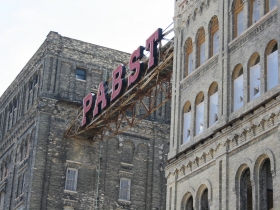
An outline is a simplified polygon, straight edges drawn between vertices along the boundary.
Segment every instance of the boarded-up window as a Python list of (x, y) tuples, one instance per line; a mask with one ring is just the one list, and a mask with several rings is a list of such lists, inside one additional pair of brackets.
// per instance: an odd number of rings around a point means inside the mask
[(219, 50), (219, 31), (217, 31), (213, 36), (213, 55), (217, 54)]
[(250, 67), (250, 101), (260, 96), (260, 63), (257, 64), (257, 65)]
[(241, 35), (243, 33), (244, 29), (244, 11), (242, 11), (238, 13), (237, 16), (237, 36)]
[(190, 52), (188, 55), (188, 75), (192, 73), (193, 69), (193, 65), (194, 67), (193, 62), (193, 52)]
[(218, 121), (218, 92), (216, 92), (216, 93), (210, 96), (210, 98), (209, 103), (210, 101), (209, 108), (209, 126), (213, 125), (214, 124)]
[(278, 50), (275, 51), (267, 56), (267, 90), (269, 90), (274, 87), (278, 84)]
[(269, 11), (270, 11), (276, 7), (277, 5), (277, 0), (269, 0)]
[(252, 3), (252, 24), (253, 24), (259, 20), (260, 18), (260, 2), (258, 0), (254, 0)]
[(243, 106), (243, 74), (241, 75), (237, 78), (234, 81), (234, 111), (237, 110)]
[(184, 125), (183, 129), (184, 127), (183, 136), (183, 143), (185, 143), (189, 141), (190, 139), (190, 134), (191, 118), (191, 112), (186, 112), (188, 113), (184, 113)]
[(198, 134), (202, 132), (204, 128), (204, 102), (202, 102), (196, 106), (196, 134)]
[(205, 43), (204, 41), (202, 44), (201, 42), (200, 49), (200, 64), (203, 64), (206, 60), (205, 44)]

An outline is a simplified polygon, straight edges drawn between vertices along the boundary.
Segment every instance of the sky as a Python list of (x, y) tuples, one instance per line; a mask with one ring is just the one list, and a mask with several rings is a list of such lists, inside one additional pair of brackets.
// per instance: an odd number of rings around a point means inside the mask
[(1, 73), (0, 82), (0, 96), (1, 96), (43, 42), (50, 31), (58, 32), (60, 35), (111, 48), (126, 52), (131, 53), (140, 45), (145, 46), (145, 40), (158, 28), (164, 29), (173, 22), (174, 5), (174, 1), (170, 0), (69, 0), (0, 0), (0, 69)]

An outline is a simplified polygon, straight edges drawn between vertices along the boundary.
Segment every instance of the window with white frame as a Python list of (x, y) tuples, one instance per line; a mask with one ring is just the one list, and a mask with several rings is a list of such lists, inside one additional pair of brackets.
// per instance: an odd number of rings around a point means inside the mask
[(211, 51), (210, 56), (212, 56), (218, 53), (219, 49), (219, 22), (217, 16), (213, 16), (215, 17), (212, 17), (211, 22)]
[(186, 51), (187, 57), (187, 63), (186, 76), (192, 73), (193, 69), (194, 69), (193, 58), (193, 49), (192, 40), (193, 39), (189, 38), (187, 40), (187, 47)]
[(244, 5), (243, 0), (236, 0), (235, 9), (235, 22), (234, 20), (235, 28), (235, 37), (236, 37), (242, 34), (244, 30)]
[(78, 170), (76, 169), (71, 168), (67, 168), (66, 177), (65, 189), (68, 190), (72, 191), (76, 191), (77, 183)]
[(218, 121), (218, 92), (214, 93), (214, 94), (210, 96), (209, 103), (210, 103), (209, 106), (209, 126), (213, 125), (214, 124)]
[(277, 0), (269, 0), (269, 11), (273, 10), (277, 5)]
[(235, 72), (236, 75), (234, 80), (233, 83), (234, 88), (233, 89), (233, 99), (234, 101), (233, 106), (233, 110), (235, 111), (242, 107), (244, 102), (243, 99), (243, 68), (242, 68), (237, 72), (239, 73)]
[(196, 105), (197, 103), (196, 108), (196, 135), (202, 132), (203, 132), (204, 126), (204, 97), (202, 93), (201, 93), (197, 96)]
[(191, 131), (190, 133), (191, 123), (191, 105), (189, 101), (184, 105), (183, 114), (183, 140), (182, 142), (183, 144), (189, 141), (190, 139), (190, 135)]
[(260, 18), (260, 2), (257, 0), (253, 0), (252, 3), (252, 24), (253, 24), (259, 20)]
[(260, 96), (260, 63), (259, 63), (254, 66), (250, 67), (250, 101), (251, 101)]
[(130, 194), (131, 180), (126, 178), (121, 178), (120, 180), (120, 184), (119, 199), (123, 200), (130, 201)]
[(198, 46), (198, 66), (202, 65), (206, 60), (206, 52), (205, 35), (205, 31), (203, 27), (201, 27), (198, 31), (198, 38), (197, 42)]
[(269, 90), (278, 85), (278, 52), (277, 43), (271, 43), (275, 45), (270, 47), (270, 46), (267, 48), (271, 48), (273, 49), (269, 51), (271, 52), (267, 52), (267, 90)]

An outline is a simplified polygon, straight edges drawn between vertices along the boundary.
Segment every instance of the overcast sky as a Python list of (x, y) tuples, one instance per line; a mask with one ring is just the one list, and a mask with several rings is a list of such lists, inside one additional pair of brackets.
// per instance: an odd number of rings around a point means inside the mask
[(174, 0), (0, 0), (0, 69), (1, 73), (0, 82), (0, 94), (1, 96), (9, 85), (44, 41), (49, 31), (55, 31), (64, 36), (131, 53), (140, 45), (145, 45), (145, 40), (158, 28), (164, 29), (173, 22), (173, 11)]

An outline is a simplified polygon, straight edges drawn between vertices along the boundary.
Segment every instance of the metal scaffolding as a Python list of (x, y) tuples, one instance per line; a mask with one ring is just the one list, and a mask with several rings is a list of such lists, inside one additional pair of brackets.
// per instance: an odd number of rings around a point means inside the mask
[[(158, 65), (150, 71), (148, 68), (148, 58), (144, 58), (143, 61), (145, 67), (145, 71), (140, 81), (131, 88), (125, 90), (123, 94), (98, 116), (92, 119), (90, 123), (85, 127), (81, 127), (81, 122), (83, 115), (82, 109), (80, 110), (78, 115), (65, 132), (65, 137), (80, 137), (94, 140), (95, 141), (102, 140), (104, 136), (113, 136), (123, 132), (147, 117), (153, 112), (170, 100), (172, 92), (172, 87), (171, 80), (172, 76), (174, 48), (172, 39), (168, 39), (165, 37), (173, 31), (172, 29), (165, 33), (163, 38), (158, 47)], [(107, 81), (110, 88), (111, 81)], [(161, 96), (161, 101), (157, 100)], [(164, 41), (167, 43), (163, 46)]]

